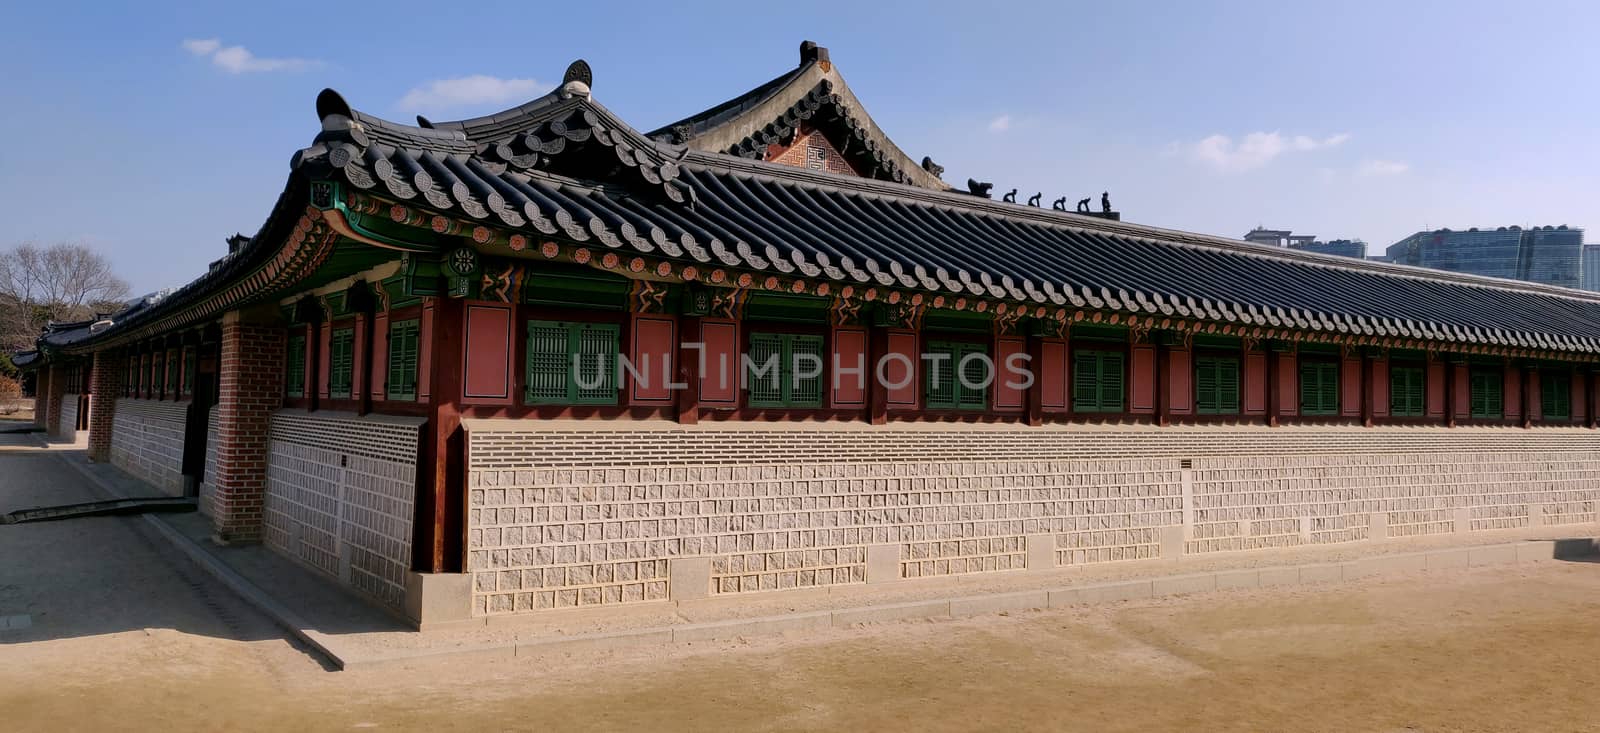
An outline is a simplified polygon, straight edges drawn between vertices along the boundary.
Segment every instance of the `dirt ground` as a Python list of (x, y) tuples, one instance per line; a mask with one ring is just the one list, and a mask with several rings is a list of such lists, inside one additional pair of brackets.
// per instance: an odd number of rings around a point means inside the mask
[(574, 729), (693, 730), (907, 729), (932, 730), (1587, 730), (1599, 729), (1600, 564), (1553, 562), (1540, 565), (1431, 573), (1320, 588), (1266, 589), (948, 621), (886, 624), (788, 637), (636, 649), (584, 658), (563, 656), (425, 662), (336, 673), (197, 580), (187, 585), (221, 621), (30, 641), (0, 645), (0, 727), (9, 730), (570, 730)]

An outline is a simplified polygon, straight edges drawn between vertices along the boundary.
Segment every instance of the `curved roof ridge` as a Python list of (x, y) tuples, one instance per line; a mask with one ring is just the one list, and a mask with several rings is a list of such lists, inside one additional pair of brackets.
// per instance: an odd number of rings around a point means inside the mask
[(684, 161), (685, 165), (736, 171), (743, 169), (752, 174), (854, 193), (913, 201), (936, 206), (954, 206), (1023, 221), (1040, 222), (1085, 232), (1139, 237), (1176, 245), (1189, 245), (1284, 261), (1295, 261), (1342, 270), (1469, 285), (1565, 298), (1585, 302), (1600, 303), (1600, 293), (1538, 283), (1351, 258), (1269, 246), (1220, 236), (1086, 216), (1072, 212), (1002, 202), (953, 190), (936, 190), (888, 181), (877, 180), (691, 150)]

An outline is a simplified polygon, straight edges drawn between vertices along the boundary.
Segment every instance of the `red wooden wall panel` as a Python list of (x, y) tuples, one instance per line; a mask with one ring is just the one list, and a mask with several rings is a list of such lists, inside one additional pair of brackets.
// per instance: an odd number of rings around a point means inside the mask
[(511, 376), (513, 357), (512, 306), (469, 303), (465, 308), (464, 321), (463, 378), (462, 403), (487, 404), (509, 404), (511, 400)]
[(1537, 421), (1542, 419), (1541, 376), (1537, 370), (1528, 372), (1526, 376), (1528, 383), (1527, 393), (1528, 397), (1526, 408), (1528, 419)]
[(1193, 369), (1190, 350), (1185, 349), (1170, 349), (1167, 354), (1169, 368), (1166, 382), (1167, 402), (1169, 414), (1183, 416), (1193, 414)]
[(1360, 417), (1362, 413), (1363, 396), (1362, 387), (1362, 360), (1358, 358), (1344, 358), (1340, 370), (1340, 415), (1346, 417)]
[(671, 404), (674, 396), (670, 385), (677, 378), (673, 356), (677, 350), (676, 319), (670, 315), (648, 314), (633, 314), (631, 323), (629, 358), (637, 375), (627, 373), (630, 404), (641, 405), (656, 405)]
[(1522, 419), (1522, 409), (1521, 370), (1515, 367), (1508, 366), (1503, 369), (1504, 392), (1503, 397), (1503, 414), (1505, 419), (1510, 420)]
[(1576, 372), (1571, 377), (1571, 414), (1574, 421), (1583, 421), (1588, 419), (1588, 412), (1587, 387), (1586, 380), (1582, 372)]
[(1129, 383), (1129, 411), (1136, 414), (1151, 414), (1155, 411), (1156, 358), (1154, 345), (1135, 345), (1130, 349), (1131, 355), (1128, 379)]
[(1058, 339), (1047, 339), (1042, 341), (1040, 350), (1041, 356), (1036, 372), (1036, 377), (1039, 381), (1041, 407), (1046, 411), (1061, 412), (1069, 410), (1069, 372), (1066, 341)]
[(1446, 388), (1448, 372), (1444, 363), (1435, 362), (1427, 364), (1425, 380), (1426, 391), (1426, 416), (1432, 418), (1444, 418), (1446, 410)]
[(704, 344), (703, 355), (704, 370), (701, 377), (700, 400), (702, 405), (718, 407), (730, 407), (737, 406), (739, 399), (740, 368), (737, 323), (730, 320), (717, 320), (703, 319), (701, 326), (701, 339)]
[(831, 387), (831, 406), (835, 408), (858, 408), (866, 405), (867, 385), (870, 378), (871, 365), (867, 363), (867, 335), (865, 329), (853, 327), (839, 327), (832, 331), (833, 351), (833, 361), (830, 373), (833, 380)]
[(424, 300), (419, 326), (418, 342), (419, 346), (418, 388), (418, 401), (429, 402), (431, 398), (431, 386), (433, 351), (433, 337), (436, 305), (434, 298)]
[(379, 312), (374, 315), (373, 326), (371, 372), (368, 380), (370, 397), (374, 400), (386, 400), (388, 342), (389, 334), (389, 313)]
[(1300, 410), (1298, 383), (1298, 362), (1295, 354), (1280, 354), (1278, 358), (1278, 380), (1279, 416), (1298, 415)]
[(887, 344), (883, 370), (884, 383), (887, 394), (887, 406), (892, 409), (913, 409), (918, 406), (920, 390), (918, 363), (920, 359), (917, 333), (913, 331), (895, 330), (887, 334)]
[(1470, 393), (1469, 372), (1466, 365), (1458, 364), (1450, 365), (1454, 389), (1454, 395), (1452, 411), (1456, 417), (1466, 417), (1470, 415)]
[(330, 360), (331, 324), (324, 323), (320, 329), (319, 339), (320, 343), (317, 351), (318, 359), (317, 369), (315, 369), (317, 394), (322, 398), (326, 399), (329, 394)]
[(1390, 404), (1389, 363), (1387, 359), (1374, 359), (1371, 366), (1371, 376), (1372, 382), (1371, 386), (1373, 405), (1373, 417), (1378, 418), (1388, 417), (1390, 413)]
[(1243, 412), (1248, 415), (1264, 415), (1267, 407), (1266, 368), (1266, 355), (1262, 353), (1246, 353), (1243, 360), (1242, 401)]
[(1017, 355), (1026, 355), (1026, 339), (1019, 337), (999, 337), (996, 344), (994, 370), (994, 405), (996, 410), (1013, 411), (1019, 410), (1024, 406), (1025, 388), (1018, 386), (1027, 381), (1026, 377), (1013, 372), (1013, 368), (1026, 371), (1032, 367), (1025, 359), (1020, 358), (1012, 359)]

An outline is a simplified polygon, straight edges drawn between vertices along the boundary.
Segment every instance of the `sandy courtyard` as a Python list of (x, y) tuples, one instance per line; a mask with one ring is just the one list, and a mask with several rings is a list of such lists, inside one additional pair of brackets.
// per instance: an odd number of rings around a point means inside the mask
[(1093, 730), (1591, 730), (1599, 728), (1600, 564), (1552, 562), (1534, 566), (1439, 572), (1316, 588), (1244, 591), (950, 621), (877, 625), (794, 637), (637, 649), (595, 656), (438, 661), (332, 673), (223, 594), (192, 586), (219, 621), (212, 627), (152, 628), (0, 646), (0, 705), (7, 730), (535, 730), (1070, 729)]

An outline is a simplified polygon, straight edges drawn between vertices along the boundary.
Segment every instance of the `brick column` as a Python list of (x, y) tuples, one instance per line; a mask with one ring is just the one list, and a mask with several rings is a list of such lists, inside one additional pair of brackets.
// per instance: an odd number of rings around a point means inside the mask
[(285, 340), (282, 327), (248, 322), (238, 311), (226, 314), (222, 321), (219, 374), (220, 384), (216, 431), (212, 437), (217, 443), (216, 473), (207, 482), (214, 486), (213, 509), (214, 538), (220, 542), (237, 543), (260, 542), (263, 533), (269, 424), (271, 414), (281, 403)]
[(48, 410), (49, 368), (38, 369), (33, 373), (34, 379), (34, 425), (38, 428), (45, 428)]
[(96, 353), (91, 370), (91, 383), (90, 390), (93, 400), (89, 426), (88, 459), (94, 462), (109, 462), (116, 403), (123, 391), (126, 365), (126, 356), (122, 352), (107, 352)]
[(59, 424), (62, 410), (63, 398), (66, 392), (67, 384), (66, 367), (59, 365), (51, 365), (48, 370), (50, 376), (46, 398), (47, 402), (45, 429), (49, 437), (60, 437)]

